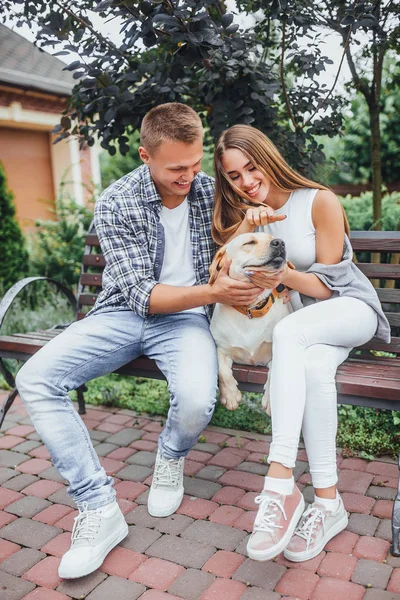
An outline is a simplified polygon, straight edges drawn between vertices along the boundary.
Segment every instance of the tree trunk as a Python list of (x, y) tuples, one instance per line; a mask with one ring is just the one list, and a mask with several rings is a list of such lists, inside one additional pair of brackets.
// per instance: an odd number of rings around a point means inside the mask
[[(379, 116), (380, 112), (378, 103), (372, 102), (369, 106), (370, 123), (371, 133), (371, 162), (372, 180), (373, 202), (373, 230), (382, 230), (382, 176), (381, 153), (381, 141)], [(380, 263), (381, 258), (379, 253), (371, 253), (371, 263)], [(379, 280), (370, 280), (376, 288), (380, 286)]]

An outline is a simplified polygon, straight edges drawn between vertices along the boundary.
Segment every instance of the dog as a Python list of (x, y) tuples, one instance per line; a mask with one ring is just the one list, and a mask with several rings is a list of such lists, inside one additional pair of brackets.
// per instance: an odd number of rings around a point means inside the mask
[[(241, 402), (241, 393), (231, 371), (233, 362), (249, 365), (267, 366), (272, 358), (272, 335), (275, 325), (292, 311), (290, 302), (285, 303), (278, 290), (264, 289), (251, 307), (237, 307), (216, 303), (210, 325), (211, 333), (216, 343), (218, 355), (220, 400), (229, 410), (235, 410)], [(294, 268), (292, 264), (286, 260), (285, 242), (268, 234), (260, 232), (256, 233), (241, 234), (219, 249), (210, 267), (210, 285), (214, 283), (227, 257), (232, 260), (229, 271), (229, 276), (236, 280), (249, 281), (245, 272), (250, 270), (254, 272), (276, 273), (287, 263), (290, 268)], [(262, 404), (269, 415), (269, 375), (264, 388)]]

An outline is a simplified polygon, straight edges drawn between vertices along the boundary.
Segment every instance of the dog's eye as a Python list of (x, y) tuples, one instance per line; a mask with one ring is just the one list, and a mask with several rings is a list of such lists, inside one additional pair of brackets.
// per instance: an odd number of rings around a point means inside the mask
[(252, 240), (248, 242), (243, 244), (243, 246), (252, 245), (254, 245), (258, 243), (254, 240)]

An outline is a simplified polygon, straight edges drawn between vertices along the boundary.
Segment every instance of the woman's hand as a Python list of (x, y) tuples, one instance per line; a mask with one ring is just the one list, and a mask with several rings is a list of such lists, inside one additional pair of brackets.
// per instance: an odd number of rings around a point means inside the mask
[(277, 272), (271, 273), (263, 271), (247, 271), (246, 275), (253, 284), (260, 288), (267, 289), (275, 289), (280, 283), (284, 284), (288, 273), (288, 268), (286, 263), (283, 268)]
[(261, 206), (255, 206), (247, 210), (245, 218), (249, 225), (256, 227), (265, 225), (286, 219), (286, 215), (276, 215), (271, 207), (267, 205)]

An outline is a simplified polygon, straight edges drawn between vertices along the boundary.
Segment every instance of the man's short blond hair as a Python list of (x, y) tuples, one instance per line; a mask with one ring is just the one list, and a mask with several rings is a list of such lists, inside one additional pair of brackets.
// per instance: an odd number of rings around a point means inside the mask
[(202, 140), (204, 136), (204, 132), (201, 120), (197, 113), (190, 107), (181, 103), (173, 102), (163, 104), (155, 107), (148, 112), (143, 119), (140, 132), (140, 141), (142, 146), (151, 154), (159, 147), (164, 140), (182, 142), (187, 144), (191, 144), (198, 140)]

